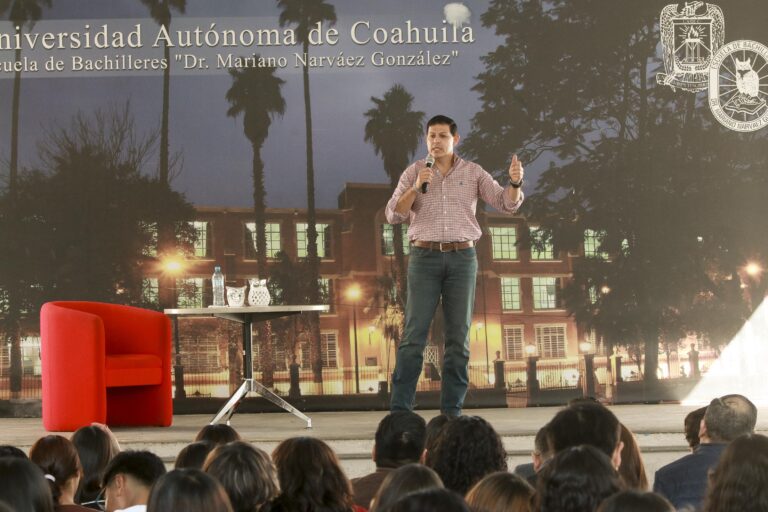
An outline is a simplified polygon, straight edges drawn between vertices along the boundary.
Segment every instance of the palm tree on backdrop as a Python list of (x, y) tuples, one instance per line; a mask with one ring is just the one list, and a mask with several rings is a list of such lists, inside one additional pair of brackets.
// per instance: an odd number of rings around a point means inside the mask
[[(252, 169), (254, 212), (256, 231), (256, 251), (258, 270), (260, 278), (267, 278), (266, 215), (266, 197), (264, 181), (264, 164), (261, 157), (261, 150), (266, 140), (271, 122), (274, 117), (283, 115), (286, 105), (281, 93), (281, 87), (285, 81), (275, 76), (275, 67), (250, 67), (242, 69), (233, 68), (228, 71), (234, 81), (225, 96), (230, 106), (226, 114), (231, 117), (236, 117), (242, 114), (244, 132), (251, 144), (253, 152)], [(270, 388), (273, 384), (274, 360), (271, 339), (271, 326), (269, 322), (258, 323), (259, 337), (262, 343), (260, 351), (263, 383)]]
[[(170, 81), (170, 49), (166, 41), (164, 45), (164, 58), (168, 64), (163, 72), (162, 108), (160, 138), (158, 174), (158, 181), (170, 189), (169, 124), (169, 115), (170, 105), (169, 101)], [(141, 0), (141, 3), (148, 7), (152, 19), (167, 30), (170, 26), (172, 17), (171, 10), (173, 9), (182, 14), (186, 11), (186, 0)], [(158, 246), (157, 253), (159, 257), (174, 251), (174, 228), (165, 221), (161, 212), (157, 220)], [(172, 300), (168, 282), (168, 278), (161, 278), (159, 282), (159, 288), (158, 292), (162, 306), (169, 304)], [(162, 212), (162, 205), (157, 210)]]
[[(16, 215), (17, 210), (18, 174), (19, 121), (21, 80), (21, 71), (16, 71), (14, 77), (11, 122), (11, 140), (8, 185), (8, 212), (3, 236), (8, 238), (8, 250), (5, 258), (17, 264), (21, 256), (17, 231), (19, 224)], [(5, 285), (7, 296), (7, 309), (5, 317), (5, 330), (6, 338), (11, 347), (10, 362), (10, 389), (12, 398), (20, 398), (22, 378), (20, 318), (22, 307), (20, 294), (22, 285), (14, 272), (9, 272)], [(8, 19), (16, 30), (17, 26), (20, 34), (27, 25), (29, 29), (41, 18), (43, 6), (51, 7), (51, 0), (0, 0), (0, 13), (8, 13)], [(21, 48), (16, 48), (15, 53), (15, 62), (21, 61)]]
[[(365, 141), (372, 144), (377, 155), (382, 157), (385, 171), (389, 178), (392, 192), (396, 188), (401, 174), (415, 154), (423, 134), (423, 126), (424, 112), (411, 110), (414, 98), (401, 84), (394, 84), (381, 98), (371, 97), (375, 107), (365, 112), (367, 120), (365, 127)], [(393, 229), (393, 240), (396, 265), (395, 276), (400, 306), (405, 303), (406, 283), (406, 273), (403, 246), (402, 224), (394, 224)]]
[[(307, 225), (307, 259), (313, 284), (310, 299), (310, 303), (317, 304), (320, 298), (319, 267), (317, 240), (312, 132), (310, 88), (308, 67), (304, 65), (302, 70), (305, 111), (307, 174), (307, 208), (308, 212)], [(278, 5), (281, 10), (279, 21), (281, 27), (291, 24), (296, 24), (295, 32), (301, 42), (305, 60), (309, 52), (309, 30), (318, 23), (329, 22), (334, 25), (337, 18), (334, 6), (322, 0), (278, 0)], [(310, 346), (310, 356), (314, 382), (322, 383), (322, 363), (320, 341), (319, 317), (317, 313), (311, 313)]]

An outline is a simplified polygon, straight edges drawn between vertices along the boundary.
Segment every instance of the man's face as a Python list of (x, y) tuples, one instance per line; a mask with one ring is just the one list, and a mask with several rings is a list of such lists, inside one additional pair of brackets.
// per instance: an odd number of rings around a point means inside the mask
[(429, 153), (436, 158), (452, 155), (454, 151), (454, 147), (459, 141), (459, 134), (451, 135), (449, 124), (436, 124), (428, 127), (427, 136), (427, 142)]

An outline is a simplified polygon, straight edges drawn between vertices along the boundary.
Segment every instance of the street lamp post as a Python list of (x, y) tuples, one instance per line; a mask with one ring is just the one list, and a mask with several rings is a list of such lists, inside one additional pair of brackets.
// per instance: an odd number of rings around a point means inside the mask
[(582, 389), (584, 398), (595, 397), (594, 367), (594, 353), (592, 353), (592, 345), (589, 341), (584, 341), (579, 344), (579, 347), (584, 356), (584, 368), (583, 385)]
[[(180, 350), (180, 342), (178, 322), (178, 318), (175, 314), (172, 319), (174, 338), (174, 347), (175, 351), (174, 364), (174, 385), (176, 398), (186, 398), (186, 393), (184, 383), (184, 370)], [(172, 307), (178, 307), (178, 290), (177, 275), (184, 271), (182, 259), (174, 257), (167, 257), (162, 263), (163, 272), (173, 279), (173, 286), (171, 287), (172, 295)]]
[(360, 394), (359, 371), (358, 346), (357, 327), (357, 317), (356, 313), (357, 303), (361, 295), (360, 285), (354, 284), (347, 289), (347, 296), (353, 303), (353, 324), (354, 346), (355, 377), (355, 385), (356, 393)]

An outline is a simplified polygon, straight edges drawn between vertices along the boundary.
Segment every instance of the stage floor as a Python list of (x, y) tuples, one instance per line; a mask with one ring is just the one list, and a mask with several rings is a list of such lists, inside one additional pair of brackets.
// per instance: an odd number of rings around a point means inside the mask
[[(373, 470), (374, 466), (370, 459), (376, 427), (386, 412), (382, 411), (365, 412), (322, 412), (309, 414), (314, 428), (307, 430), (305, 422), (288, 413), (234, 414), (231, 424), (244, 439), (269, 452), (282, 440), (290, 437), (307, 435), (323, 439), (334, 447), (349, 477), (356, 477)], [(626, 405), (609, 407), (617, 417), (635, 433), (644, 456), (649, 479), (657, 468), (688, 453), (683, 433), (683, 420), (686, 414), (697, 407), (670, 404), (655, 405)], [(555, 407), (514, 409), (467, 409), (464, 414), (481, 416), (490, 422), (502, 437), (507, 450), (510, 469), (519, 463), (529, 462), (535, 432), (560, 409)], [(122, 448), (147, 449), (157, 453), (170, 465), (181, 448), (193, 440), (197, 433), (213, 417), (206, 415), (175, 415), (172, 426), (168, 428), (113, 428)], [(0, 444), (12, 444), (27, 451), (37, 438), (47, 434), (39, 418), (0, 418)], [(768, 429), (768, 406), (759, 410), (757, 430), (764, 434)], [(439, 411), (417, 411), (429, 421)]]

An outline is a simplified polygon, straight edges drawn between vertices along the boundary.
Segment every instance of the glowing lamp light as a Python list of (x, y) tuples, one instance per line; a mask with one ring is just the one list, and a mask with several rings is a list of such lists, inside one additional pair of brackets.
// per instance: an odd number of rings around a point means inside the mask
[(181, 272), (184, 267), (183, 263), (181, 259), (177, 257), (168, 257), (163, 260), (162, 265), (163, 270), (168, 273), (172, 274), (176, 274)]
[(751, 277), (756, 277), (763, 273), (763, 268), (759, 264), (755, 262), (749, 262), (744, 268), (745, 272)]
[(362, 294), (361, 290), (358, 284), (354, 284), (349, 286), (346, 291), (346, 295), (348, 299), (355, 302), (359, 300)]
[(535, 355), (536, 351), (536, 346), (532, 344), (526, 345), (525, 350), (525, 351), (528, 356), (532, 356)]
[(585, 354), (590, 352), (592, 348), (592, 344), (587, 341), (583, 341), (579, 343), (579, 350), (583, 353)]

